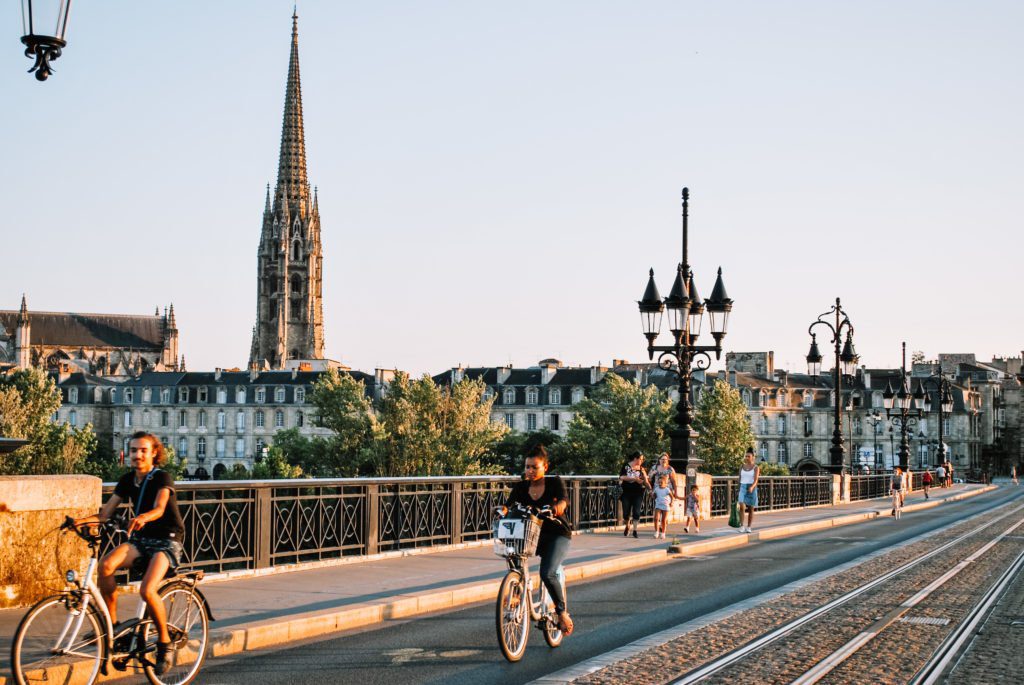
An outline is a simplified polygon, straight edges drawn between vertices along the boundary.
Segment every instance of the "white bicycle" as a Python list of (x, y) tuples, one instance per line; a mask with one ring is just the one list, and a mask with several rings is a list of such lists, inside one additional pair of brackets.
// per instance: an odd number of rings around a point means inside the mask
[(539, 582), (539, 592), (535, 595), (534, 580), (529, 570), (528, 559), (536, 553), (540, 530), (543, 519), (527, 509), (520, 506), (507, 516), (496, 520), (494, 527), (494, 552), (506, 560), (509, 569), (499, 588), (496, 606), (496, 624), (499, 646), (505, 658), (511, 662), (519, 661), (525, 652), (531, 621), (543, 632), (547, 644), (552, 648), (558, 648), (564, 636), (558, 624), (553, 602), (544, 584)]
[(903, 505), (903, 496), (901, 491), (896, 489), (891, 489), (892, 497), (892, 516), (898, 521), (901, 517)]
[(72, 531), (88, 543), (91, 554), (84, 577), (69, 569), (66, 574), (67, 587), (60, 593), (41, 600), (30, 609), (21, 621), (13, 638), (11, 656), (12, 671), (18, 685), (38, 683), (80, 683), (92, 685), (100, 674), (107, 674), (111, 665), (119, 671), (141, 667), (152, 685), (186, 685), (196, 677), (205, 659), (209, 635), (209, 621), (213, 620), (207, 601), (197, 586), (203, 575), (203, 571), (191, 571), (166, 578), (157, 590), (165, 608), (169, 633), (174, 647), (171, 668), (161, 676), (156, 673), (153, 654), (156, 650), (157, 631), (144, 602), (140, 601), (137, 617), (114, 626), (95, 579), (102, 539), (101, 530), (124, 532), (123, 520), (114, 518), (100, 524), (92, 523), (77, 527), (69, 516), (61, 527), (62, 531)]

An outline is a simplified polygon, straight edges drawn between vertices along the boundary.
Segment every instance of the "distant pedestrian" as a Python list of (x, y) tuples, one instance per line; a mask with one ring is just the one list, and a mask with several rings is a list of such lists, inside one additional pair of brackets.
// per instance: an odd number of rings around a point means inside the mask
[(638, 529), (642, 500), (645, 490), (651, 486), (646, 472), (643, 467), (644, 455), (638, 451), (632, 454), (629, 461), (621, 468), (619, 480), (622, 486), (622, 494), (620, 500), (622, 504), (625, 523), (624, 536), (628, 536), (631, 520), (633, 524), (633, 537), (638, 538)]
[[(755, 462), (755, 455), (753, 447), (749, 447), (746, 452), (743, 464), (739, 471), (739, 488), (738, 503), (740, 508), (741, 522), (739, 532), (751, 533), (754, 511), (758, 505), (757, 487), (760, 471)], [(742, 526), (742, 517), (745, 509), (747, 517), (747, 524)]]
[(659, 538), (664, 539), (667, 527), (667, 521), (671, 506), (675, 498), (675, 491), (674, 484), (670, 484), (668, 475), (661, 475), (656, 484), (653, 490), (654, 502), (654, 514), (655, 538)]
[(936, 469), (937, 483), (939, 487), (946, 487), (946, 470), (943, 464), (939, 464)]
[[(904, 502), (904, 477), (901, 468), (897, 466), (894, 469), (890, 483), (890, 494), (898, 494), (900, 507), (902, 507)], [(894, 516), (896, 515), (895, 505), (890, 514)]]
[(1015, 465), (1011, 467), (1011, 478), (1014, 485), (1019, 485), (1017, 472), (1017, 468)]
[(700, 533), (699, 523), (700, 519), (700, 501), (698, 485), (694, 484), (689, 486), (689, 491), (686, 495), (685, 504), (685, 510), (686, 520), (684, 528), (684, 532), (689, 533), (689, 526), (692, 519), (696, 534)]
[(676, 480), (676, 471), (670, 464), (669, 454), (663, 452), (658, 459), (657, 464), (648, 472), (649, 481), (653, 484), (658, 483), (662, 475), (668, 475), (670, 487), (673, 489), (675, 496)]
[(931, 473), (929, 470), (925, 470), (922, 476), (922, 483), (924, 495), (926, 499), (929, 499), (929, 490), (933, 482), (933, 478)]
[(945, 463), (946, 477), (946, 487), (952, 487), (953, 483), (953, 466), (951, 462), (947, 460)]

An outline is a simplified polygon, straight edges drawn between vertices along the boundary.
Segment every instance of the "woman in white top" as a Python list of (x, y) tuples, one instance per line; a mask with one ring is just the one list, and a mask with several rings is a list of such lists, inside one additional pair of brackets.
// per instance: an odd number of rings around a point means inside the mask
[[(739, 488), (738, 503), (740, 508), (741, 524), (739, 532), (750, 533), (753, 519), (754, 511), (758, 505), (757, 485), (759, 477), (759, 468), (755, 463), (755, 455), (753, 447), (748, 447), (741, 467), (739, 471)], [(746, 510), (746, 526), (742, 525), (744, 509)]]

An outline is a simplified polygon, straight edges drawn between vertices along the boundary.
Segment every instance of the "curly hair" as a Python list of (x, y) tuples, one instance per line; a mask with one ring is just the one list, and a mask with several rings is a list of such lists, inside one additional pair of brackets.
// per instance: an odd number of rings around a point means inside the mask
[(154, 455), (154, 466), (163, 466), (166, 462), (167, 458), (167, 454), (164, 446), (160, 439), (155, 435), (151, 433), (143, 431), (139, 431), (131, 435), (129, 442), (141, 439), (149, 439)]

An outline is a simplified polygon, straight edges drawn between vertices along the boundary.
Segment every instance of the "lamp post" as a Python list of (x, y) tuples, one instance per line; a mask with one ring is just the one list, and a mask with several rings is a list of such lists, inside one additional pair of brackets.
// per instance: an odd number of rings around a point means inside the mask
[(906, 367), (906, 343), (902, 342), (902, 361), (898, 391), (893, 388), (890, 380), (883, 394), (883, 403), (887, 416), (894, 426), (900, 429), (901, 437), (899, 456), (899, 465), (904, 471), (908, 470), (910, 457), (909, 432), (918, 422), (921, 416), (922, 408), (926, 406), (926, 396), (920, 382), (917, 387), (912, 393)]
[[(938, 373), (932, 375), (922, 381), (925, 390), (923, 404), (923, 410), (925, 414), (930, 413), (933, 408), (937, 409), (938, 417), (938, 438), (937, 457), (940, 464), (945, 463), (946, 459), (946, 452), (944, 442), (944, 420), (953, 413), (954, 402), (950, 382), (940, 370)], [(935, 392), (939, 401), (934, 405), (931, 398), (931, 392)]]
[[(26, 46), (25, 57), (34, 58), (35, 62), (29, 73), (34, 72), (36, 80), (45, 81), (53, 72), (50, 63), (60, 57), (66, 44), (66, 31), (71, 0), (22, 0), (23, 35), (20, 41)], [(37, 32), (37, 30), (46, 31), (49, 26), (54, 26), (53, 35)]]
[[(810, 349), (806, 358), (809, 376), (815, 377), (820, 376), (822, 357), (816, 341), (815, 327), (824, 326), (832, 335), (832, 342), (834, 346), (834, 385), (835, 391), (834, 424), (829, 468), (835, 473), (844, 474), (845, 464), (842, 430), (842, 380), (844, 376), (851, 380), (859, 358), (854, 349), (852, 337), (854, 331), (853, 327), (837, 296), (835, 305), (828, 311), (818, 316), (817, 320), (810, 325), (808, 331), (812, 338)], [(831, 323), (825, 318), (834, 315), (835, 324)], [(845, 331), (845, 343), (841, 345)]]
[[(698, 294), (688, 259), (688, 188), (682, 188), (682, 260), (677, 266), (675, 280), (668, 296), (662, 299), (654, 280), (654, 269), (650, 270), (648, 283), (642, 298), (638, 303), (644, 335), (647, 339), (650, 360), (658, 353), (658, 367), (675, 373), (679, 382), (679, 399), (675, 420), (676, 425), (670, 433), (670, 459), (675, 469), (685, 473), (688, 478), (694, 478), (702, 462), (697, 456), (695, 442), (697, 434), (692, 427), (692, 409), (690, 403), (690, 391), (693, 365), (702, 370), (709, 367), (711, 351), (719, 359), (733, 301), (727, 296), (720, 267), (711, 296), (703, 302)], [(696, 345), (701, 329), (702, 316), (707, 310), (714, 345)], [(667, 311), (672, 344), (659, 346), (654, 343), (660, 333), (662, 314)]]

